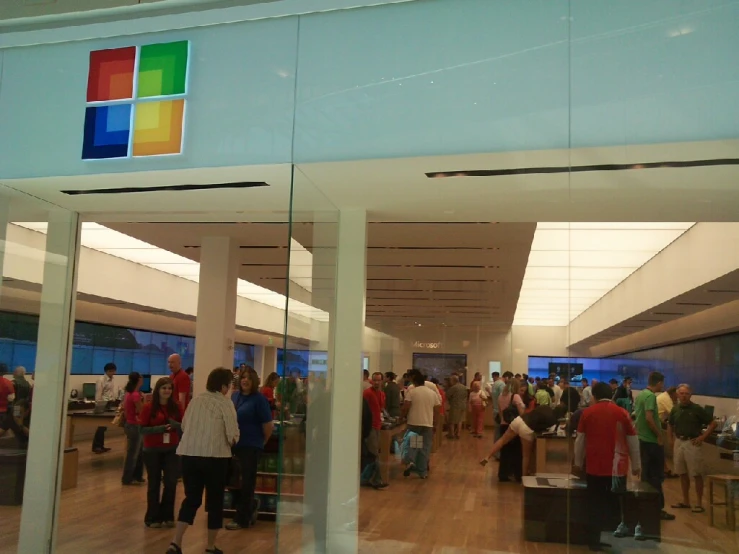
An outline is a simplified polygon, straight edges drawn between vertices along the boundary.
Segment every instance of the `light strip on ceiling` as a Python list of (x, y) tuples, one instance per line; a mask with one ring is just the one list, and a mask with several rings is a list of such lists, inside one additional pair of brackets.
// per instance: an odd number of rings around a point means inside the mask
[[(82, 222), (81, 241), (82, 246), (195, 282), (199, 281), (200, 264), (189, 259), (116, 231), (94, 222)], [(286, 296), (239, 278), (237, 285), (237, 295), (244, 298), (283, 310), (286, 305)], [(312, 280), (312, 269), (307, 269), (312, 263), (312, 254), (291, 238), (291, 249), (295, 250), (295, 264), (291, 253), (291, 275), (293, 267), (302, 269), (295, 282), (310, 291)], [(328, 313), (324, 311), (290, 298), (288, 305), (289, 313), (320, 321), (329, 321)], [(18, 226), (46, 234), (47, 222), (13, 222)]]
[(566, 326), (690, 228), (695, 223), (644, 223), (636, 222), (622, 223), (614, 222), (574, 223), (561, 222), (537, 224), (514, 318), (514, 325), (549, 326)]

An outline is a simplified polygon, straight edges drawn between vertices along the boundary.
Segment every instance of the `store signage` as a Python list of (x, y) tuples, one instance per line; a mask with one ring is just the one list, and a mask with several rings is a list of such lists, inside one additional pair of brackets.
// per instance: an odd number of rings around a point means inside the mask
[(189, 72), (190, 41), (177, 41), (94, 51), (90, 52), (87, 92), (83, 137), (82, 160), (115, 159), (180, 154), (182, 150), (185, 112)]
[(424, 342), (416, 341), (413, 343), (413, 347), (417, 348), (432, 349), (440, 349), (442, 346), (442, 342)]

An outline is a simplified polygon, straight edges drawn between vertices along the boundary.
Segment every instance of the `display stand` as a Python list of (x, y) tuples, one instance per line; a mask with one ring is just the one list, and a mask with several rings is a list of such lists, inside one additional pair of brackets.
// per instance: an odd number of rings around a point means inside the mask
[[(289, 425), (283, 426), (275, 421), (275, 429), (259, 459), (255, 490), (255, 497), (260, 499), (259, 519), (274, 520), (277, 515), (279, 501), (288, 500), (302, 502), (304, 487), (305, 459), (305, 450), (299, 425)], [(241, 493), (240, 484), (231, 483), (227, 486), (224, 501), (224, 517), (229, 518), (235, 517), (237, 504)], [(282, 463), (280, 467), (280, 434), (284, 428), (285, 434), (282, 455)]]

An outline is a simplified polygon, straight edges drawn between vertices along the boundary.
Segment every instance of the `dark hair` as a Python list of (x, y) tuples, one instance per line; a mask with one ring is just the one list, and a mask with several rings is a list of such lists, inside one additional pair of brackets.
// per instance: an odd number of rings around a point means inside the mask
[(653, 386), (659, 384), (660, 382), (664, 382), (665, 378), (665, 376), (661, 373), (656, 371), (649, 373), (648, 382), (649, 386)]
[(129, 374), (128, 381), (125, 387), (125, 391), (129, 393), (133, 393), (138, 383), (141, 379), (141, 374), (134, 371)]
[(379, 375), (382, 379), (383, 375), (383, 373), (378, 371), (372, 373), (373, 380), (375, 375)]
[(537, 376), (536, 378), (535, 376), (535, 382), (537, 382), (537, 383), (541, 382), (541, 378)]
[(672, 386), (665, 391), (669, 394), (676, 393), (678, 387)]
[(151, 402), (152, 405), (149, 422), (161, 409), (160, 398), (160, 389), (164, 386), (168, 385), (173, 388), (173, 393), (168, 399), (166, 407), (167, 414), (173, 419), (180, 420), (180, 409), (174, 397), (174, 388), (172, 379), (168, 377), (163, 377), (158, 379), (153, 390)]
[(207, 391), (212, 392), (220, 392), (223, 386), (229, 387), (233, 380), (233, 372), (229, 369), (220, 367), (211, 371), (207, 379), (206, 386)]
[(522, 374), (522, 378), (528, 380), (529, 377), (528, 374)]
[(492, 374), (492, 377), (500, 377), (500, 373), (498, 371), (494, 371)]
[(611, 379), (609, 382), (609, 384), (618, 384), (618, 381), (615, 379)]
[(370, 375), (369, 371), (365, 369), (363, 371), (363, 377), (366, 379), (368, 379)]
[(557, 419), (558, 420), (563, 418), (568, 411), (568, 407), (565, 404), (561, 403), (553, 409), (554, 414)]
[(273, 383), (279, 382), (280, 377), (279, 376), (276, 372), (271, 372), (273, 373), (270, 373), (265, 382), (265, 386), (272, 387), (276, 386)]
[(246, 366), (246, 368), (240, 371), (238, 379), (237, 386), (239, 393), (243, 394), (241, 387), (241, 380), (246, 376), (248, 376), (251, 383), (251, 392), (248, 394), (255, 394), (259, 392), (260, 384), (260, 379), (258, 375), (254, 369), (250, 366)]
[(385, 378), (392, 380), (395, 380), (397, 376), (391, 371), (385, 372)]
[(582, 378), (581, 381), (583, 383), (588, 384), (588, 382), (587, 378)]
[(440, 382), (436, 377), (432, 377), (430, 380), (432, 383), (438, 386), (440, 383)]
[(513, 373), (509, 371), (507, 371), (503, 373), (503, 377), (506, 378), (511, 378), (513, 377)]
[(117, 366), (114, 363), (110, 362), (106, 364), (105, 363), (104, 370), (106, 372), (110, 370), (117, 370)]
[(411, 378), (412, 382), (415, 386), (426, 386), (424, 385), (425, 381), (425, 378), (420, 371), (417, 371), (412, 374)]
[(185, 369), (185, 373), (187, 373), (189, 375), (193, 373), (194, 369), (193, 367), (187, 367), (189, 368)]
[(604, 382), (599, 382), (592, 386), (592, 391), (593, 397), (597, 400), (610, 399), (613, 394), (610, 386)]

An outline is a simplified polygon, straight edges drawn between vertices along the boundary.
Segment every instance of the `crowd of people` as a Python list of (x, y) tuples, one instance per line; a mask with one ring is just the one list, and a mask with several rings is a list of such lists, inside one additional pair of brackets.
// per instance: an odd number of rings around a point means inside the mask
[[(273, 432), (273, 421), (278, 410), (298, 410), (304, 393), (302, 381), (295, 375), (282, 379), (274, 372), (268, 376), (262, 388), (256, 370), (244, 364), (233, 369), (220, 368), (212, 371), (207, 378), (206, 392), (193, 398), (191, 372), (182, 368), (180, 356), (175, 353), (167, 359), (171, 375), (158, 379), (151, 394), (145, 396), (140, 392), (144, 377), (136, 372), (129, 374), (121, 405), (126, 441), (126, 449), (122, 479), (123, 486), (147, 485), (147, 506), (143, 522), (148, 529), (172, 528), (176, 531), (168, 550), (171, 554), (182, 552), (182, 541), (205, 497), (207, 514), (208, 542), (206, 552), (219, 553), (216, 543), (218, 531), (223, 528), (224, 493), (227, 485), (237, 483), (234, 506), (236, 515), (224, 527), (234, 532), (255, 525), (260, 506), (255, 493), (259, 459)], [(98, 384), (98, 391), (102, 401), (118, 396), (114, 381), (115, 364), (108, 364)], [(175, 510), (177, 483), (181, 479), (185, 496), (176, 515)], [(99, 444), (94, 446), (98, 452), (110, 450)]]

